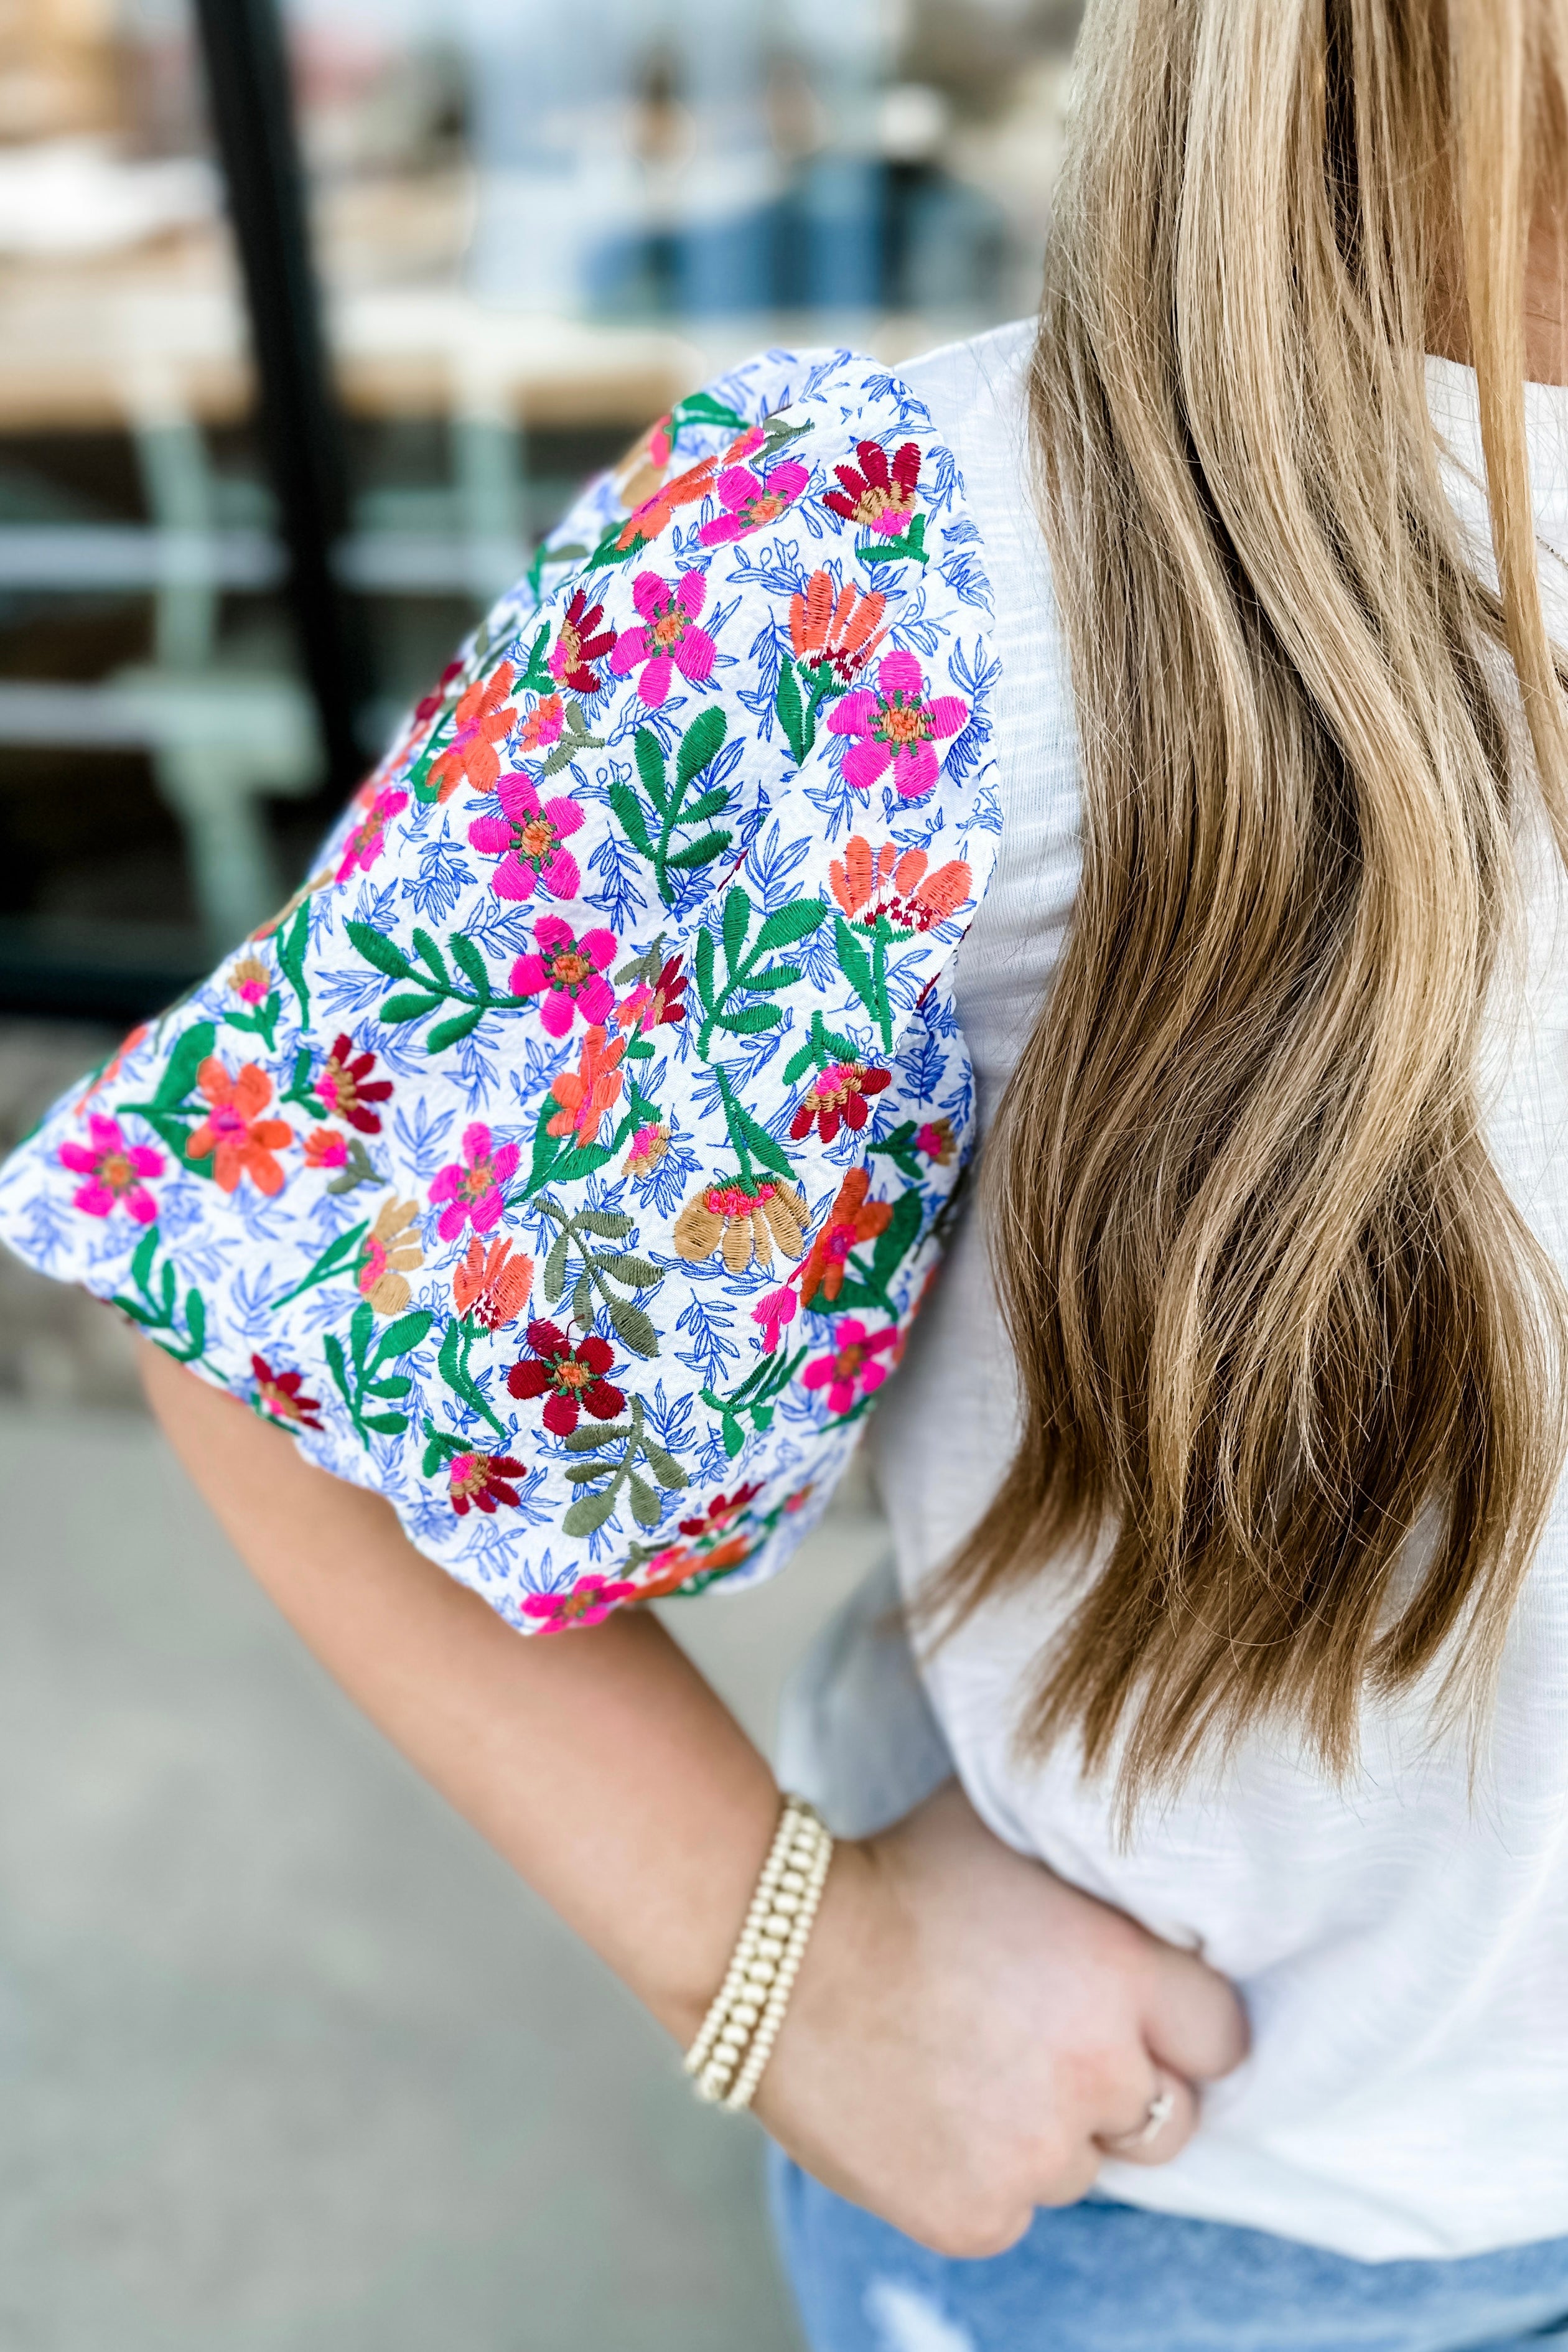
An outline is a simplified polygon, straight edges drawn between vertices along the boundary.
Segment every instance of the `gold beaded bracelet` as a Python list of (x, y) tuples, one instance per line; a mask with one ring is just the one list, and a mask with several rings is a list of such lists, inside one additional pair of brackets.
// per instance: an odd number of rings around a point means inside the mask
[(780, 2031), (822, 1894), (833, 1850), (833, 1840), (815, 1809), (795, 1795), (786, 1795), (776, 1832), (722, 1984), (684, 2062), (700, 2098), (737, 2111), (750, 2105)]

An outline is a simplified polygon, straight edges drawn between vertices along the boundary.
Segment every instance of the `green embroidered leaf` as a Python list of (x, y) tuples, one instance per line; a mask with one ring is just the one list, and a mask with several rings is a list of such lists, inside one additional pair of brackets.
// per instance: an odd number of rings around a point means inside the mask
[(450, 973), (438, 945), (423, 928), (416, 928), (412, 934), (412, 942), (417, 954), (431, 971), (443, 990), (450, 986)]
[(733, 972), (740, 961), (751, 918), (751, 903), (743, 888), (735, 886), (725, 896), (722, 912), (722, 940), (728, 968)]
[(654, 856), (653, 845), (649, 837), (641, 803), (626, 782), (616, 782), (610, 786), (608, 795), (611, 806), (625, 834), (634, 848), (645, 858), (651, 861)]
[[(486, 1007), (479, 1004), (468, 1011), (453, 1016), (436, 1025), (430, 1032), (426, 1041), (426, 1051), (433, 1055), (441, 1053), (472, 1034), (485, 1015)], [(384, 1018), (391, 1016), (384, 1013)]]
[(784, 1150), (738, 1100), (726, 1081), (723, 1091), (727, 1121), (732, 1140), (743, 1145), (752, 1159), (789, 1181), (794, 1181), (794, 1168)]
[(362, 1416), (362, 1427), (377, 1434), (395, 1436), (402, 1434), (409, 1425), (407, 1414), (365, 1414)]
[(786, 946), (796, 943), (813, 933), (826, 919), (828, 910), (823, 900), (812, 898), (789, 903), (768, 917), (763, 925), (756, 945), (758, 955), (771, 954)]
[(634, 738), (634, 755), (638, 773), (650, 801), (661, 818), (668, 813), (668, 783), (663, 755), (658, 737), (651, 729), (644, 727), (637, 730)]
[(705, 1004), (711, 1005), (714, 992), (714, 944), (711, 931), (705, 926), (698, 933), (694, 958), (696, 976), (700, 996)]
[(626, 1488), (633, 1517), (638, 1526), (647, 1530), (658, 1526), (661, 1516), (661, 1507), (657, 1493), (636, 1471), (628, 1473)]
[(871, 962), (856, 933), (840, 914), (837, 917), (835, 940), (840, 966), (859, 999), (875, 1015), (879, 1010)]
[(308, 1023), (310, 1015), (309, 993), (305, 977), (305, 961), (309, 935), (310, 908), (308, 900), (300, 905), (291, 923), (278, 937), (277, 947), (279, 968), (292, 989), (299, 1003), (301, 1024)]
[(795, 1085), (813, 1064), (815, 1057), (814, 1043), (809, 1039), (786, 1064), (784, 1073), (784, 1080), (786, 1085)]
[(802, 764), (814, 745), (815, 727), (802, 698), (796, 669), (793, 662), (785, 661), (781, 664), (774, 707), (791, 751), (797, 766)]
[(644, 1457), (660, 1485), (669, 1491), (684, 1489), (689, 1482), (688, 1474), (671, 1454), (645, 1436), (643, 1443)]
[[(661, 1279), (661, 1270), (647, 1258), (625, 1253), (617, 1253), (596, 1256), (595, 1262), (597, 1268), (620, 1282), (638, 1290), (655, 1286)], [(586, 1218), (578, 1221), (585, 1224)]]
[(570, 1227), (563, 1224), (552, 1243), (547, 1256), (542, 1277), (546, 1302), (552, 1305), (557, 1304), (564, 1288), (567, 1256), (572, 1236)]
[(450, 939), (449, 947), (454, 961), (473, 986), (481, 1001), (488, 1001), (491, 992), (488, 971), (481, 953), (471, 938), (459, 932)]
[(729, 807), (730, 794), (725, 787), (717, 786), (700, 795), (698, 799), (680, 812), (680, 823), (686, 826), (706, 823), (708, 819), (725, 811)]
[(442, 1000), (434, 996), (405, 994), (393, 997), (379, 1008), (379, 1018), (385, 1024), (395, 1024), (421, 1019), (438, 1009)]
[(344, 928), (351, 943), (365, 961), (392, 979), (408, 980), (415, 977), (412, 966), (401, 949), (369, 924), (360, 920), (349, 920)]
[(733, 836), (729, 831), (709, 833), (669, 856), (665, 862), (668, 866), (681, 870), (689, 870), (710, 862), (729, 847)]
[(616, 1334), (631, 1352), (645, 1359), (652, 1359), (658, 1354), (658, 1339), (656, 1328), (647, 1313), (634, 1303), (619, 1300), (611, 1293), (604, 1297), (605, 1312)]
[(433, 1312), (424, 1309), (416, 1309), (404, 1314), (387, 1326), (382, 1334), (376, 1349), (374, 1360), (378, 1365), (411, 1352), (426, 1336), (435, 1319)]
[(777, 1006), (763, 1004), (746, 1006), (721, 1015), (721, 1025), (734, 1035), (748, 1035), (758, 1034), (779, 1024), (784, 1017)]
[(624, 1213), (588, 1209), (577, 1212), (575, 1221), (579, 1229), (603, 1238), (614, 1240), (623, 1239), (631, 1229), (634, 1220)]
[(367, 1393), (384, 1399), (397, 1399), (407, 1395), (413, 1385), (410, 1377), (400, 1375), (376, 1378), (367, 1384)]
[(614, 1510), (616, 1496), (613, 1489), (599, 1494), (581, 1496), (568, 1508), (562, 1521), (563, 1533), (574, 1537), (589, 1534), (604, 1525)]
[(677, 758), (677, 785), (682, 793), (700, 771), (710, 763), (722, 746), (726, 731), (726, 716), (721, 705), (714, 704), (705, 709), (686, 730), (681, 740)]
[(793, 964), (779, 962), (758, 969), (748, 970), (743, 985), (748, 991), (766, 992), (795, 985), (802, 979), (802, 969)]
[(175, 1044), (153, 1097), (153, 1108), (162, 1110), (174, 1110), (184, 1102), (195, 1086), (200, 1065), (213, 1053), (216, 1033), (216, 1024), (209, 1021), (197, 1024), (184, 1033)]

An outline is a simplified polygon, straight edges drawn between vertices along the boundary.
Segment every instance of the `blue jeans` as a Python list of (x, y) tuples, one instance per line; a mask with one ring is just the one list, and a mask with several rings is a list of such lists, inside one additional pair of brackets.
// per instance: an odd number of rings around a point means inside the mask
[(1257, 2231), (1167, 2216), (1095, 2198), (1066, 2210), (1040, 2210), (1026, 2236), (1006, 2254), (976, 2263), (941, 2258), (831, 2193), (774, 2151), (772, 2181), (775, 2225), (811, 2352), (1512, 2352), (1546, 2339), (1568, 2343), (1568, 2237), (1457, 2260), (1364, 2263)]

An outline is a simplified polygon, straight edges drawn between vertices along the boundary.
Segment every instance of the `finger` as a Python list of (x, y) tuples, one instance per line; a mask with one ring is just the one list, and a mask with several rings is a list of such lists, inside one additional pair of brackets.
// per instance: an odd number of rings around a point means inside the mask
[(1156, 2166), (1170, 2161), (1191, 2138), (1198, 2118), (1198, 2102), (1191, 2085), (1162, 2066), (1152, 2069), (1152, 2087), (1142, 2116), (1127, 2128), (1116, 2134), (1100, 2136), (1097, 2144), (1104, 2154), (1121, 2161)]
[(1173, 2073), (1191, 2083), (1213, 2082), (1232, 2071), (1247, 2056), (1250, 2036), (1245, 2010), (1230, 1982), (1193, 1955), (1172, 1949), (1162, 1953), (1144, 2000), (1142, 2023), (1151, 2054)]

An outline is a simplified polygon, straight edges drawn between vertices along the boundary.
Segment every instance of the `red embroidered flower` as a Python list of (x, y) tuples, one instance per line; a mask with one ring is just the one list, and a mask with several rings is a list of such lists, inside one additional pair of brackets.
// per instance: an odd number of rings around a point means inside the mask
[(809, 1307), (819, 1291), (828, 1302), (837, 1298), (844, 1282), (846, 1262), (856, 1244), (875, 1238), (888, 1226), (893, 1213), (890, 1202), (867, 1200), (870, 1179), (868, 1170), (853, 1169), (842, 1182), (826, 1219), (801, 1268), (799, 1288), (802, 1304)]
[(570, 1591), (548, 1594), (530, 1594), (522, 1602), (523, 1614), (536, 1621), (540, 1633), (556, 1633), (575, 1626), (592, 1626), (603, 1621), (619, 1603), (639, 1597), (639, 1588), (631, 1582), (612, 1580), (598, 1573), (584, 1577)]
[(326, 1113), (339, 1117), (362, 1133), (380, 1133), (382, 1123), (380, 1114), (366, 1106), (387, 1101), (393, 1093), (392, 1084), (385, 1079), (369, 1080), (377, 1057), (372, 1051), (354, 1053), (352, 1039), (345, 1032), (335, 1036), (329, 1056), (312, 1082), (311, 1090)]
[(605, 611), (601, 602), (589, 606), (585, 591), (579, 586), (571, 596), (548, 659), (548, 667), (558, 683), (582, 695), (599, 692), (603, 682), (592, 665), (611, 653), (616, 641), (615, 629), (598, 630)]
[(574, 1348), (567, 1334), (552, 1323), (535, 1320), (528, 1326), (527, 1339), (533, 1355), (521, 1359), (508, 1373), (508, 1388), (512, 1396), (523, 1402), (544, 1396), (543, 1424), (553, 1435), (567, 1437), (577, 1428), (582, 1409), (602, 1422), (613, 1419), (625, 1409), (625, 1394), (604, 1379), (613, 1363), (613, 1349), (598, 1334), (589, 1333)]
[(242, 1175), (249, 1175), (260, 1192), (271, 1197), (282, 1190), (286, 1176), (274, 1153), (295, 1143), (294, 1131), (284, 1120), (260, 1117), (272, 1098), (272, 1081), (257, 1064), (247, 1064), (234, 1076), (216, 1056), (207, 1056), (199, 1066), (196, 1084), (210, 1109), (185, 1143), (185, 1158), (195, 1161), (212, 1155), (214, 1180), (225, 1192), (235, 1192)]
[(842, 463), (833, 468), (843, 488), (824, 492), (822, 504), (846, 520), (889, 537), (900, 535), (910, 520), (921, 462), (919, 446), (911, 441), (900, 446), (890, 462), (879, 443), (868, 439), (857, 442), (859, 468)]
[(499, 1503), (515, 1508), (521, 1500), (513, 1480), (524, 1475), (524, 1465), (509, 1455), (474, 1452), (453, 1456), (448, 1470), (449, 1496), (455, 1514), (463, 1517), (472, 1507), (488, 1515), (493, 1515)]
[(682, 1536), (694, 1539), (721, 1533), (731, 1524), (763, 1489), (759, 1481), (739, 1486), (732, 1496), (717, 1495), (700, 1514), (679, 1521), (679, 1528)]
[(823, 1068), (800, 1103), (792, 1120), (790, 1134), (795, 1140), (803, 1139), (816, 1122), (821, 1141), (830, 1143), (838, 1133), (841, 1123), (856, 1132), (864, 1127), (868, 1115), (868, 1097), (882, 1092), (890, 1082), (890, 1074), (886, 1068), (868, 1067), (858, 1061), (839, 1061)]
[(258, 1403), (269, 1418), (285, 1425), (321, 1431), (320, 1401), (301, 1393), (304, 1376), (299, 1371), (276, 1372), (262, 1356), (253, 1353), (250, 1365), (257, 1383)]
[(899, 1328), (891, 1323), (871, 1334), (858, 1319), (846, 1316), (837, 1327), (832, 1352), (811, 1362), (801, 1376), (806, 1390), (826, 1390), (829, 1411), (836, 1415), (848, 1412), (859, 1396), (869, 1395), (886, 1381), (889, 1367), (879, 1360), (887, 1351), (898, 1348)]

